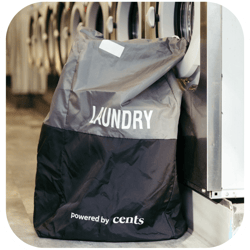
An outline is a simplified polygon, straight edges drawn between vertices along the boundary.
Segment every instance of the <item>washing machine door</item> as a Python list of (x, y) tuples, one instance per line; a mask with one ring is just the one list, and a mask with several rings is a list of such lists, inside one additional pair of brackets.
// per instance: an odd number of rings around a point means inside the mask
[(33, 28), (34, 24), (34, 17), (32, 15), (30, 16), (28, 32), (28, 36), (26, 41), (28, 46), (28, 62), (31, 67), (34, 63), (34, 59), (35, 61), (33, 50), (34, 50), (33, 46), (35, 45), (33, 44), (34, 38), (34, 30)]
[(105, 26), (106, 24), (107, 33), (108, 31), (111, 40), (117, 40), (116, 33), (116, 20), (117, 4), (119, 3), (115, 2), (108, 2), (109, 10), (109, 16), (107, 20)]
[(37, 31), (38, 21), (39, 15), (37, 10), (33, 13), (32, 17), (31, 32), (31, 53), (32, 63), (35, 67), (37, 64), (37, 51), (38, 53), (37, 46), (38, 46), (37, 41), (38, 41), (37, 36)]
[(51, 71), (54, 71), (55, 59), (55, 43), (54, 30), (54, 19), (51, 10), (51, 14), (49, 15), (48, 28), (48, 40), (47, 44), (48, 50), (48, 57)]
[(42, 7), (39, 12), (39, 16), (38, 20), (36, 24), (36, 36), (37, 40), (36, 55), (36, 65), (38, 68), (43, 67), (48, 73), (50, 70), (50, 65), (48, 55), (48, 27), (49, 19), (51, 12), (49, 5), (45, 3)]
[(109, 34), (106, 28), (106, 25), (105, 25), (109, 15), (109, 6), (107, 2), (89, 2), (87, 6), (86, 17), (86, 27), (96, 30), (103, 34), (104, 39), (108, 39), (109, 38)]
[(69, 54), (71, 44), (70, 43), (70, 21), (72, 8), (73, 4), (68, 2), (64, 4), (65, 5), (61, 15), (60, 26), (60, 55), (62, 64), (63, 66), (66, 62)]
[(142, 9), (142, 3), (140, 2), (118, 2), (117, 7), (116, 19), (117, 31), (117, 40), (121, 41), (125, 41), (131, 39), (138, 39), (142, 38), (142, 20), (143, 16)]
[(188, 41), (188, 45), (186, 53), (184, 57), (180, 63), (176, 67), (178, 71), (178, 78), (187, 78), (197, 73), (197, 67), (199, 70), (200, 62), (200, 2), (159, 2), (154, 4), (148, 5), (146, 19), (147, 26), (147, 30), (151, 28), (150, 32), (146, 32), (146, 34), (150, 34), (150, 38), (160, 37), (162, 38), (166, 37), (170, 37), (176, 35), (180, 37), (184, 37)]
[(72, 11), (70, 17), (70, 26), (69, 30), (70, 36), (68, 47), (68, 56), (71, 49), (71, 47), (77, 33), (77, 31), (79, 24), (81, 25), (85, 25), (85, 15), (86, 17), (85, 9), (87, 5), (87, 3), (79, 2), (75, 2), (72, 8)]
[(51, 69), (50, 68), (49, 56), (48, 47), (48, 34), (49, 20), (51, 13), (51, 11), (48, 4), (45, 4), (44, 7), (44, 12), (42, 16), (43, 20), (42, 27), (41, 25), (42, 30), (41, 31), (41, 35), (43, 50), (42, 61), (42, 65), (48, 73)]
[(61, 18), (64, 7), (64, 3), (59, 2), (55, 2), (53, 8), (52, 20), (51, 20), (53, 31), (54, 40), (51, 42), (54, 42), (55, 43), (51, 46), (54, 46), (55, 51), (54, 52), (54, 57), (55, 69), (58, 75), (60, 75), (62, 71), (62, 65), (60, 53), (60, 30)]
[(43, 60), (44, 51), (42, 35), (44, 33), (45, 27), (44, 18), (45, 17), (41, 16), (38, 18), (38, 22), (37, 20), (35, 29), (36, 37), (36, 41), (37, 39), (36, 46), (36, 58), (35, 63), (38, 68), (42, 66)]
[[(145, 38), (148, 39), (153, 39), (159, 37), (158, 30), (158, 25), (156, 25), (156, 20), (159, 15), (158, 14), (159, 6), (159, 2), (146, 2), (145, 4), (146, 16), (145, 33)], [(158, 19), (157, 21), (159, 21)]]

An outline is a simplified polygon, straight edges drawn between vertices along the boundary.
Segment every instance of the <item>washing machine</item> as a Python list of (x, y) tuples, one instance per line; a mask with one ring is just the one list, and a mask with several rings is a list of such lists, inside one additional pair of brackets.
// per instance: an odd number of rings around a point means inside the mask
[(45, 31), (46, 29), (46, 21), (44, 16), (45, 14), (45, 5), (42, 3), (37, 3), (29, 6), (30, 10), (28, 16), (29, 16), (28, 27), (28, 36), (26, 41), (28, 48), (28, 63), (29, 67), (25, 73), (27, 75), (28, 83), (26, 83), (29, 87), (29, 92), (37, 94), (44, 94), (47, 88), (47, 71), (45, 68), (45, 60), (44, 62), (45, 54), (45, 45), (44, 43), (46, 39)]
[(38, 11), (34, 11), (34, 7), (32, 5), (31, 7), (29, 19), (28, 36), (26, 41), (28, 46), (28, 60), (29, 66), (31, 66), (35, 65), (36, 55), (36, 40), (37, 42), (36, 33), (36, 28), (38, 20)]
[(116, 15), (118, 2), (108, 2), (109, 11), (109, 15), (105, 25), (108, 33), (109, 35), (109, 39), (112, 40), (117, 40), (116, 31)]
[(109, 34), (106, 27), (106, 23), (109, 15), (109, 4), (106, 2), (89, 2), (87, 6), (86, 15), (86, 19), (85, 26), (98, 31), (104, 35), (102, 36), (106, 39), (109, 39)]
[(47, 28), (48, 32), (47, 43), (47, 48), (49, 65), (51, 74), (56, 74), (55, 67), (55, 45), (54, 28), (54, 15), (53, 11), (54, 7), (54, 3), (50, 3), (49, 6), (50, 12), (48, 18), (48, 24)]
[(35, 64), (37, 68), (40, 68), (42, 65), (44, 51), (43, 50), (43, 42), (42, 35), (44, 27), (44, 18), (43, 18), (41, 9), (40, 9), (36, 12), (38, 13), (38, 17), (37, 21), (35, 25), (35, 31), (36, 43), (35, 50), (36, 48), (36, 53)]
[(152, 39), (159, 37), (159, 38), (170, 37), (174, 36), (183, 37), (187, 40), (188, 44), (185, 56), (182, 60), (176, 67), (178, 72), (178, 78), (188, 78), (187, 83), (190, 88), (196, 88), (199, 82), (200, 70), (200, 2), (146, 2), (146, 14), (145, 37)]
[(72, 8), (69, 25), (69, 34), (70, 34), (68, 42), (68, 54), (69, 54), (73, 42), (77, 33), (78, 28), (80, 28), (80, 26), (84, 26), (85, 24), (85, 18), (86, 14), (87, 2), (75, 2)]
[(72, 12), (72, 8), (74, 4), (75, 3), (70, 2), (66, 2), (64, 6), (63, 10), (61, 14), (60, 23), (60, 57), (62, 66), (66, 63), (69, 53), (71, 44), (70, 41), (70, 21)]
[(50, 5), (51, 10), (52, 8), (52, 13), (49, 20), (48, 34), (49, 58), (50, 61), (53, 66), (53, 69), (55, 69), (55, 74), (56, 74), (60, 75), (62, 70), (62, 64), (60, 54), (60, 31), (61, 17), (64, 9), (65, 3), (61, 2), (54, 2), (50, 3)]
[[(44, 23), (43, 18), (41, 15), (38, 19), (38, 20), (36, 24), (36, 40), (37, 38), (36, 47), (36, 65), (38, 68), (42, 67), (43, 61), (43, 57), (44, 53), (43, 48), (43, 41), (42, 36), (44, 27)], [(40, 13), (38, 14), (40, 15)]]
[(50, 72), (50, 65), (48, 55), (48, 27), (49, 19), (51, 12), (51, 11), (48, 4), (47, 3), (43, 3), (43, 5), (39, 8), (38, 15), (38, 20), (36, 23), (36, 37), (37, 41), (36, 52), (36, 65), (39, 69), (39, 67), (44, 67), (47, 72)]
[[(179, 180), (190, 188), (211, 199), (233, 199), (238, 198), (241, 204), (244, 194), (244, 91), (244, 37), (239, 21), (229, 10), (218, 4), (207, 2), (198, 3), (189, 3), (178, 3), (174, 16), (180, 16), (179, 25), (175, 26), (175, 34), (185, 37), (189, 43), (187, 54), (192, 44), (192, 42), (200, 29), (200, 44), (195, 40), (196, 48), (191, 48), (192, 54), (196, 60), (196, 52), (200, 57), (200, 74), (198, 88), (194, 91), (184, 91), (183, 93), (179, 125), (177, 147), (177, 167)], [(162, 18), (162, 10), (159, 2), (158, 16), (158, 31), (161, 35), (164, 30), (160, 25)], [(185, 65), (185, 60), (182, 65), (191, 70), (187, 77), (195, 70), (196, 61), (190, 61), (190, 66)], [(199, 23), (196, 17), (200, 18), (200, 25)]]
[[(118, 2), (116, 3), (112, 3), (112, 5), (110, 5), (111, 9), (111, 14), (108, 18), (107, 22), (106, 23), (107, 31), (111, 34), (119, 41), (125, 41), (131, 39), (139, 39), (144, 38), (143, 33), (144, 29), (143, 26), (144, 14), (143, 7), (145, 3), (141, 2)], [(116, 10), (115, 14), (114, 15), (114, 10)]]
[(32, 65), (34, 60), (33, 57), (32, 46), (33, 34), (34, 36), (33, 31), (33, 27), (34, 19), (32, 15), (30, 15), (29, 19), (28, 36), (26, 40), (26, 41), (28, 48), (28, 64), (31, 66)]

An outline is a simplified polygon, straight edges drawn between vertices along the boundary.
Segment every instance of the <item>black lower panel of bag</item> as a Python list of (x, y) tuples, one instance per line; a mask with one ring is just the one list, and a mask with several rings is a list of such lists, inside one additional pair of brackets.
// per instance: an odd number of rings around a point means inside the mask
[(176, 152), (176, 139), (165, 140), (161, 139), (125, 139), (104, 137), (56, 128), (43, 124), (38, 147), (38, 162), (35, 193), (34, 226), (38, 236), (42, 237), (63, 239), (103, 241), (147, 241), (177, 238), (183, 235), (187, 229), (186, 224), (181, 214), (181, 204), (178, 187), (175, 156)]

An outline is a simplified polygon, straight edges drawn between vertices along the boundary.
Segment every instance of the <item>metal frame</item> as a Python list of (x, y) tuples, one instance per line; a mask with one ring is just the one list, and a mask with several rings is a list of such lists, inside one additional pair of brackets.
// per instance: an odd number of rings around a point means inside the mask
[(207, 191), (220, 190), (221, 188), (221, 145), (222, 147), (221, 138), (222, 128), (221, 124), (222, 120), (222, 75), (222, 35), (222, 9), (221, 5), (211, 3), (207, 3), (207, 157)]
[(182, 182), (203, 195), (212, 199), (231, 198), (239, 198), (244, 197), (243, 178), (244, 180), (243, 147), (244, 142), (243, 126), (244, 116), (243, 112), (244, 108), (243, 99), (244, 95), (243, 84), (243, 34), (238, 21), (233, 14), (222, 6), (214, 3), (201, 2), (200, 12), (201, 23), (200, 30), (200, 48), (201, 70), (199, 86), (194, 93), (184, 93), (184, 112), (180, 119), (182, 126), (179, 145), (183, 144), (183, 151), (179, 158), (184, 157), (183, 164), (180, 160)]

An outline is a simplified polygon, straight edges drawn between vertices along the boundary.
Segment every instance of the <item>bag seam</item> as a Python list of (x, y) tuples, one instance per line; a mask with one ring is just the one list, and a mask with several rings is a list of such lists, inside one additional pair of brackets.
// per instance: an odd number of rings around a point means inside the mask
[(119, 137), (114, 137), (95, 134), (93, 134), (85, 132), (72, 130), (63, 128), (59, 128), (51, 125), (49, 125), (45, 123), (42, 123), (45, 125), (56, 129), (63, 130), (66, 132), (67, 131), (78, 133), (89, 135), (100, 137), (115, 139), (119, 139), (136, 140), (177, 140), (177, 138), (170, 138), (166, 139), (162, 138), (135, 138)]

